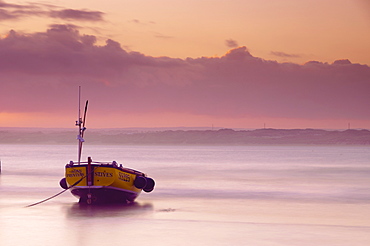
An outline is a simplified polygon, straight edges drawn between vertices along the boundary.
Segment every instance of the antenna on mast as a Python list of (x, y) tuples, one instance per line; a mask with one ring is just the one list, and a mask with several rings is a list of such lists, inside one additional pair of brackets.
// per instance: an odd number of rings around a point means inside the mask
[(81, 86), (79, 86), (78, 97), (78, 119), (76, 122), (76, 127), (77, 125), (79, 127), (79, 131), (77, 137), (78, 141), (79, 139), (78, 150), (78, 164), (80, 165), (82, 149), (82, 145), (84, 141), (83, 136), (86, 129), (85, 125), (87, 109), (88, 105), (88, 100), (86, 101), (84, 113), (84, 117), (82, 120), (81, 115), (81, 103), (80, 105), (81, 97)]

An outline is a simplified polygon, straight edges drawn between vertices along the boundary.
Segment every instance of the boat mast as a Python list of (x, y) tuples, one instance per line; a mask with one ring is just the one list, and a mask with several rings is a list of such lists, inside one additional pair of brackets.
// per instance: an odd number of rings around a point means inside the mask
[(88, 104), (88, 100), (86, 101), (84, 113), (84, 117), (82, 120), (81, 115), (81, 105), (80, 101), (81, 97), (81, 86), (79, 86), (78, 97), (78, 119), (76, 122), (76, 126), (80, 127), (79, 128), (77, 138), (79, 142), (78, 145), (78, 165), (80, 165), (82, 149), (82, 145), (84, 141), (83, 136), (86, 129), (85, 124), (87, 109)]

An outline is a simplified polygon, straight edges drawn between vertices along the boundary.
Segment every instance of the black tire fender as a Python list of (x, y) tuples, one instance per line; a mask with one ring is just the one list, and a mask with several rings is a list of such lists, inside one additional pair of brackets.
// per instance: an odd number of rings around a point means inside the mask
[(155, 181), (151, 178), (146, 178), (146, 185), (143, 190), (146, 192), (150, 192), (153, 191), (155, 185)]
[(139, 189), (144, 189), (142, 188), (146, 187), (147, 183), (147, 179), (145, 177), (141, 176), (136, 176), (135, 180), (134, 181), (134, 186)]
[(68, 185), (66, 181), (66, 178), (62, 178), (59, 183), (61, 187), (61, 188), (66, 189), (68, 189)]

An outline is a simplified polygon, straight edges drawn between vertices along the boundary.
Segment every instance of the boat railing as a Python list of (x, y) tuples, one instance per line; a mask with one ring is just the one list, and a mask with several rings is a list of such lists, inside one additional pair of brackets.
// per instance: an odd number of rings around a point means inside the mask
[[(147, 175), (139, 171), (126, 167), (125, 167), (121, 164), (117, 164), (117, 162), (116, 161), (110, 162), (105, 162), (91, 161), (90, 164), (96, 166), (96, 165), (104, 167), (111, 167), (116, 168), (120, 170), (125, 171), (138, 175), (142, 176), (146, 176)], [(81, 163), (70, 161), (67, 165), (66, 163), (66, 167), (77, 167), (83, 165), (88, 165), (89, 163), (88, 161), (80, 162)]]
[[(113, 161), (114, 162), (104, 162), (92, 161), (89, 163), (94, 164), (107, 165), (118, 166), (117, 162)], [(77, 165), (88, 164), (88, 161), (82, 161), (78, 163), (79, 162), (75, 162), (71, 161), (66, 165), (70, 165), (72, 166)], [(120, 165), (122, 165), (121, 163)]]

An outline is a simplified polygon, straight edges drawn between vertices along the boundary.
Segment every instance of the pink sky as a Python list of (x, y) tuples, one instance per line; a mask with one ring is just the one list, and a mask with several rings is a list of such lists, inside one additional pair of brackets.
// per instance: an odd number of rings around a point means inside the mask
[(260, 128), (264, 126), (274, 128), (317, 128), (346, 129), (349, 122), (352, 128), (370, 128), (370, 6), (367, 1), (324, 0), (280, 1), (243, 1), (239, 0), (221, 1), (166, 1), (137, 1), (111, 0), (108, 5), (100, 1), (51, 1), (33, 2), (0, 0), (0, 127), (72, 127), (77, 114), (77, 89), (81, 84), (83, 99), (89, 99), (90, 105), (87, 125), (92, 128), (125, 127), (175, 127), (179, 126), (200, 127)]

